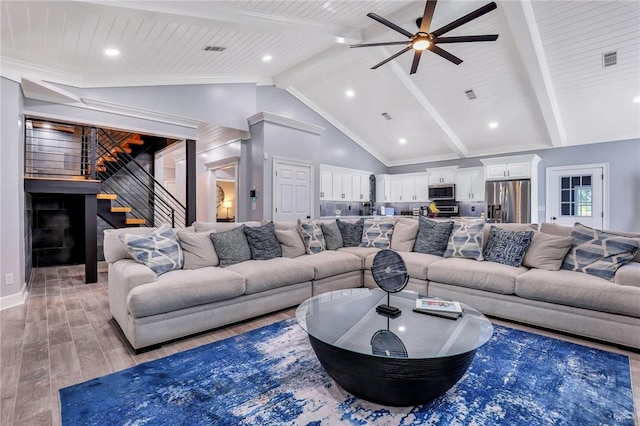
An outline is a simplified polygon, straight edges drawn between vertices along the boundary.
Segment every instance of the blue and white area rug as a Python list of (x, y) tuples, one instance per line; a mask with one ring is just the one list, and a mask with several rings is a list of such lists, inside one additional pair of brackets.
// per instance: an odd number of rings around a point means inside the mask
[(248, 333), (177, 354), (60, 390), (63, 425), (363, 425), (592, 425), (634, 425), (633, 403), (628, 357), (503, 327), (495, 327), (494, 337), (479, 350), (466, 375), (444, 395), (428, 404), (412, 407), (388, 407), (370, 403), (350, 395), (334, 383), (319, 364), (304, 332), (293, 320), (287, 320)]

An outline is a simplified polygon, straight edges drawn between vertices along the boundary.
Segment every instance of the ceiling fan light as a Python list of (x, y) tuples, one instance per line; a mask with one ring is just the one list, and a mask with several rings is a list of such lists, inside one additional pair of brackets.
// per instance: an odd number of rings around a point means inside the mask
[(418, 37), (412, 42), (411, 47), (415, 50), (421, 51), (427, 49), (431, 44), (431, 42), (425, 37)]

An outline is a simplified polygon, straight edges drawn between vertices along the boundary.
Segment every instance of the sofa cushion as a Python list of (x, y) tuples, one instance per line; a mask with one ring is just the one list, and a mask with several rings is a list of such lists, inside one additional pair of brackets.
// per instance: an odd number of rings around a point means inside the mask
[(245, 293), (245, 281), (243, 277), (226, 269), (215, 267), (205, 267), (193, 270), (179, 270), (167, 272), (151, 283), (140, 285), (132, 289), (127, 296), (127, 307), (132, 316), (139, 317), (154, 315), (240, 296)]
[(612, 313), (640, 317), (640, 288), (616, 284), (598, 277), (568, 270), (551, 271), (532, 269), (516, 278), (516, 295), (524, 298)]
[(432, 221), (420, 216), (419, 219), (419, 229), (413, 251), (426, 254), (430, 254), (442, 257), (447, 248), (450, 236), (454, 225), (453, 221), (440, 222)]
[(293, 258), (306, 254), (306, 250), (302, 239), (296, 225), (294, 227), (287, 229), (278, 229), (277, 224), (276, 226), (275, 233), (280, 243), (282, 252), (282, 257)]
[(209, 232), (213, 231), (220, 232), (224, 232), (238, 227), (242, 225), (254, 227), (262, 225), (262, 223), (257, 221), (237, 222), (200, 222), (196, 221), (193, 225), (196, 232)]
[(228, 231), (210, 233), (210, 236), (219, 259), (219, 266), (225, 267), (251, 259), (251, 251), (244, 232), (245, 225), (241, 225)]
[(571, 235), (575, 240), (560, 269), (582, 272), (608, 280), (613, 280), (616, 271), (619, 267), (633, 258), (638, 250), (639, 245), (637, 240), (598, 230), (576, 223)]
[(243, 229), (250, 248), (251, 258), (255, 260), (267, 260), (282, 256), (282, 251), (279, 240), (276, 238), (274, 222), (269, 222), (261, 226), (255, 227), (244, 227)]
[(336, 250), (339, 248), (343, 247), (343, 239), (340, 230), (334, 220), (330, 223), (321, 223), (321, 228), (324, 238), (325, 242), (325, 246), (327, 250)]
[[(429, 254), (410, 252), (397, 252), (405, 263), (409, 277), (412, 278), (422, 280), (427, 280), (427, 269), (432, 263), (442, 259), (442, 257)], [(371, 270), (375, 254), (366, 257), (364, 268), (366, 270)]]
[(311, 281), (314, 276), (314, 271), (313, 267), (296, 259), (292, 259), (280, 257), (268, 260), (251, 260), (237, 264), (231, 265), (227, 269), (237, 273), (245, 278), (246, 289), (245, 294), (252, 294), (276, 288), (284, 287), (288, 285), (301, 283)]
[(437, 282), (482, 290), (504, 294), (513, 294), (515, 290), (515, 278), (529, 270), (524, 267), (514, 267), (492, 262), (477, 262), (471, 259), (451, 258), (446, 259), (441, 259), (432, 263), (428, 266), (427, 275), (428, 280)]
[(356, 255), (362, 260), (362, 265), (364, 266), (365, 261), (367, 257), (373, 254), (374, 255), (381, 250), (377, 248), (373, 247), (344, 247), (337, 250), (340, 252), (344, 252)]
[(640, 263), (636, 262), (629, 262), (617, 269), (614, 279), (614, 283), (621, 285), (626, 285), (638, 287), (640, 288)]
[(409, 252), (413, 251), (415, 245), (418, 232), (418, 225), (417, 220), (412, 223), (397, 222), (394, 226), (393, 235), (390, 247), (392, 250), (404, 252)]
[(119, 234), (120, 240), (125, 244), (127, 251), (132, 258), (150, 268), (158, 276), (172, 270), (182, 268), (184, 260), (184, 256), (177, 236), (174, 230), (168, 224), (164, 224), (159, 228), (143, 234), (131, 234), (127, 233)]
[(361, 242), (359, 246), (362, 247), (374, 247), (382, 249), (388, 249), (391, 243), (395, 221), (392, 219), (366, 219), (364, 222)]
[(184, 254), (184, 260), (183, 269), (196, 269), (209, 266), (219, 266), (219, 260), (209, 235), (212, 232), (191, 232), (182, 230), (177, 232), (178, 238)]
[(358, 271), (362, 270), (362, 259), (355, 255), (342, 251), (331, 251), (327, 250), (314, 255), (305, 255), (295, 259), (314, 267), (314, 280), (318, 280), (329, 277), (349, 272)]
[(488, 241), (483, 252), (483, 260), (494, 262), (516, 267), (521, 266), (524, 256), (530, 245), (533, 237), (534, 231), (513, 231), (502, 229), (491, 225)]
[(573, 238), (569, 236), (566, 237), (553, 235), (542, 232), (535, 232), (530, 245), (524, 257), (522, 264), (527, 267), (555, 271), (559, 270), (565, 257), (573, 242)]
[(455, 221), (447, 245), (447, 247), (443, 256), (446, 258), (456, 257), (454, 258), (467, 258), (482, 261), (482, 257), (484, 220), (475, 220), (473, 221)]
[(343, 247), (357, 247), (361, 244), (364, 223), (364, 219), (362, 218), (353, 223), (350, 223), (339, 219), (335, 220), (337, 225), (340, 230), (343, 241)]
[(304, 222), (298, 220), (298, 230), (305, 246), (305, 252), (308, 254), (316, 254), (326, 249), (323, 233), (319, 223), (315, 220)]

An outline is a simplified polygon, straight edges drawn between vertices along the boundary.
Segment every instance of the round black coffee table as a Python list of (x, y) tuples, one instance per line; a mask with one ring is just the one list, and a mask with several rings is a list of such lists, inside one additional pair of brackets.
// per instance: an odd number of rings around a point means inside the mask
[(425, 403), (445, 393), (463, 376), (475, 355), (476, 349), (488, 341), (492, 335), (493, 328), (489, 320), (476, 310), (462, 303), (463, 315), (456, 320), (412, 312), (418, 296), (415, 292), (403, 291), (390, 295), (390, 304), (401, 309), (403, 313), (395, 319), (376, 313), (376, 306), (387, 301), (387, 293), (380, 289), (366, 289), (362, 288), (336, 291), (315, 296), (302, 303), (296, 311), (297, 321), (308, 334), (310, 342), (320, 362), (330, 376), (347, 391), (368, 401), (390, 406), (411, 406)]

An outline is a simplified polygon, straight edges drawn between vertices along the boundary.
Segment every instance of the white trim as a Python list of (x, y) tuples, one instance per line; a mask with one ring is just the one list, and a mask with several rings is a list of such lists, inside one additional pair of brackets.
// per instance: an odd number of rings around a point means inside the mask
[(80, 97), (80, 101), (89, 109), (102, 111), (144, 119), (191, 128), (198, 128), (200, 121), (179, 116), (126, 105), (117, 103)]
[(238, 166), (240, 161), (240, 156), (235, 156), (229, 157), (223, 159), (210, 162), (203, 164), (208, 170), (215, 171), (215, 170), (231, 166)]
[(315, 178), (315, 167), (314, 163), (284, 157), (272, 156), (271, 190), (272, 196), (271, 216), (275, 221), (276, 213), (276, 177), (275, 173), (279, 164), (288, 164), (303, 167), (309, 167), (310, 171), (309, 178), (309, 216), (312, 220), (315, 215), (315, 184), (314, 186)]
[(7, 296), (0, 298), (0, 311), (6, 309), (24, 304), (26, 301), (28, 295), (27, 286), (28, 285), (24, 284), (21, 291), (17, 293)]
[(275, 114), (263, 111), (256, 114), (248, 118), (249, 125), (253, 125), (260, 122), (264, 121), (307, 132), (314, 134), (320, 135), (325, 128), (311, 124), (302, 122)]
[(609, 203), (609, 183), (610, 179), (609, 174), (609, 163), (591, 163), (589, 164), (583, 164), (546, 167), (545, 210), (545, 214), (548, 218), (549, 213), (550, 199), (549, 195), (550, 191), (550, 173), (566, 170), (568, 171), (573, 170), (578, 170), (590, 168), (602, 168), (603, 172), (602, 193), (603, 212), (602, 229), (609, 229), (609, 218), (610, 214)]

